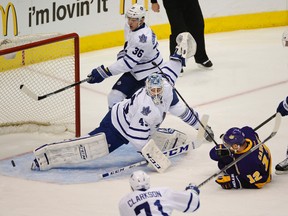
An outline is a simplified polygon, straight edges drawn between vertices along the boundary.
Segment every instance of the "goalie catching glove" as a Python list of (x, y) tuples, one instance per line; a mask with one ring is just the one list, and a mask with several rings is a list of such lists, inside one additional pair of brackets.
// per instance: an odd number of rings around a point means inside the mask
[(230, 189), (235, 188), (233, 189), (238, 189), (242, 188), (241, 183), (238, 178), (237, 175), (231, 174), (229, 175), (225, 174), (227, 175), (219, 176), (218, 177), (215, 181), (217, 183), (224, 189)]
[(102, 65), (92, 70), (92, 72), (86, 77), (90, 78), (86, 81), (91, 84), (95, 83), (99, 83), (103, 81), (104, 79), (109, 77), (113, 75), (112, 74), (109, 70), (109, 69), (104, 67), (104, 65)]
[(180, 60), (182, 64), (182, 66), (186, 66), (186, 59), (189, 58), (190, 58), (195, 55), (197, 49), (197, 45), (196, 42), (193, 37), (189, 32), (184, 32), (177, 35), (176, 41), (177, 45), (175, 49), (175, 53), (169, 57), (171, 58), (169, 59)]

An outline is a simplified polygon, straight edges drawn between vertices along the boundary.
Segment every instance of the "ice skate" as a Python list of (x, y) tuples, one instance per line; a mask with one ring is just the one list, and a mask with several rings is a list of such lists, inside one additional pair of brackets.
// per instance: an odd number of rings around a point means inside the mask
[(284, 174), (288, 174), (288, 156), (286, 159), (276, 165), (275, 170), (276, 170), (275, 173), (279, 175)]
[(203, 68), (207, 69), (212, 67), (213, 66), (213, 62), (212, 64), (211, 60), (207, 59), (209, 60), (205, 60), (207, 61), (201, 63), (197, 63), (200, 68)]

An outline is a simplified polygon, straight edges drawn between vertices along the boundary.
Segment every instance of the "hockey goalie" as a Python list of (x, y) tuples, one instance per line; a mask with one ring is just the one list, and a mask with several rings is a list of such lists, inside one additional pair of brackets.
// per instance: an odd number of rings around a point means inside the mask
[[(153, 73), (147, 77), (146, 82), (144, 87), (135, 92), (133, 96), (118, 103), (113, 106), (100, 123), (99, 127), (90, 132), (89, 135), (75, 139), (44, 145), (34, 150), (35, 159), (32, 165), (32, 169), (45, 170), (70, 164), (93, 160), (107, 155), (117, 149), (124, 144), (132, 144), (156, 171), (163, 172), (170, 166), (171, 162), (162, 152), (185, 143), (187, 138), (186, 134), (172, 129), (158, 129), (164, 120), (167, 112), (178, 117), (198, 131), (200, 126), (199, 119), (199, 114), (191, 108), (185, 105), (183, 101), (179, 99), (173, 86), (180, 73), (183, 64), (185, 64), (185, 60), (195, 54), (196, 45), (192, 36), (188, 33), (182, 33), (178, 35), (176, 51), (164, 65), (161, 69), (157, 67), (158, 73)], [(214, 134), (208, 125), (205, 129), (205, 139), (211, 142), (214, 138)]]

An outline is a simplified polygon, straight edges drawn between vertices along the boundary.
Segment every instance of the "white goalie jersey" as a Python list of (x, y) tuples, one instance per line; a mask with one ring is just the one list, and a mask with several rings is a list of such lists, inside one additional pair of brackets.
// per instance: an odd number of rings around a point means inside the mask
[[(165, 78), (163, 78), (164, 82), (162, 102), (156, 105), (153, 101), (151, 97), (147, 95), (145, 87), (140, 89), (129, 99), (124, 100), (121, 102), (113, 106), (111, 111), (112, 123), (113, 125), (119, 132), (124, 137), (133, 145), (139, 150), (141, 150), (149, 140), (158, 128), (163, 121), (165, 117), (167, 112), (179, 117), (186, 112), (187, 108), (183, 102), (178, 100), (178, 98), (173, 95), (173, 87), (169, 84)], [(171, 82), (173, 85), (180, 72), (181, 68), (181, 62), (171, 60), (163, 67), (163, 71)], [(200, 128), (199, 127), (198, 121), (194, 120), (193, 119), (194, 125), (191, 125), (196, 129)], [(191, 114), (189, 118), (195, 118)]]
[(199, 195), (195, 192), (191, 190), (183, 191), (174, 191), (168, 188), (152, 188), (145, 191), (140, 191), (136, 190), (128, 194), (121, 199), (119, 203), (119, 210), (121, 216), (142, 216), (151, 215), (156, 216), (167, 215), (171, 215), (174, 209), (183, 212), (192, 212), (198, 209), (200, 204)]
[(113, 106), (112, 111), (112, 122), (115, 128), (133, 145), (139, 150), (149, 141), (150, 137), (157, 129), (160, 125), (164, 119), (166, 114), (169, 109), (172, 102), (173, 97), (171, 85), (170, 87), (168, 83), (165, 83), (165, 86), (162, 103), (158, 105), (155, 105), (151, 97), (146, 94), (145, 88), (142, 88), (135, 93), (130, 100), (125, 100)]
[(152, 63), (153, 62), (160, 66), (163, 61), (163, 59), (158, 49), (157, 50), (158, 44), (156, 36), (151, 29), (145, 23), (135, 31), (130, 30), (127, 23), (125, 26), (125, 34), (126, 46), (124, 49), (126, 53), (124, 57), (119, 59), (113, 64), (108, 67), (109, 71), (114, 75), (121, 74), (121, 73), (130, 72), (134, 76), (136, 80), (141, 80), (145, 78), (149, 75), (153, 73), (158, 71)]

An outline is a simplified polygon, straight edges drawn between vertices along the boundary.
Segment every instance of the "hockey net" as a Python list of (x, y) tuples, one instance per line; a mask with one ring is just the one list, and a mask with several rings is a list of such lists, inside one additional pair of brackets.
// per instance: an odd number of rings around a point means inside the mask
[(68, 131), (75, 134), (75, 136), (80, 136), (80, 92), (79, 85), (40, 101), (37, 101), (20, 92), (20, 85), (24, 84), (30, 89), (38, 95), (43, 95), (79, 81), (79, 36), (75, 33), (62, 35), (60, 34), (42, 34), (22, 36), (15, 37), (11, 39), (0, 40), (0, 135), (4, 134), (22, 132), (37, 132), (60, 133)]

